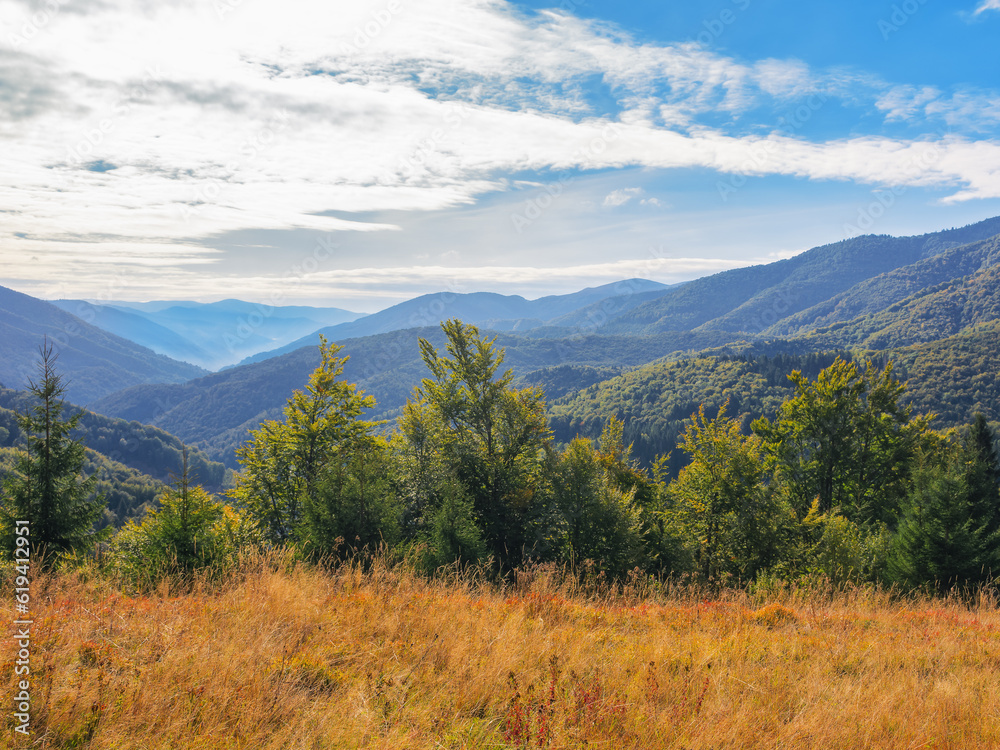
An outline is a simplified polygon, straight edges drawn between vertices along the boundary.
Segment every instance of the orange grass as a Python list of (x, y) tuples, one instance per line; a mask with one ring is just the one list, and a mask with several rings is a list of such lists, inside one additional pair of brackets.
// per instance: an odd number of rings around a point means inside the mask
[[(99, 579), (68, 573), (33, 584), (32, 737), (24, 743), (12, 732), (10, 701), (5, 701), (0, 747), (81, 748), (132, 750), (171, 748), (279, 750), (326, 748), (824, 748), (1000, 748), (1000, 618), (993, 600), (966, 607), (956, 601), (905, 599), (866, 589), (756, 600), (737, 590), (706, 599), (684, 588), (658, 594), (588, 595), (544, 569), (525, 574), (508, 590), (467, 580), (431, 581), (400, 568), (344, 566), (332, 572), (270, 560), (245, 566), (240, 576), (212, 590), (141, 597), (124, 596)], [(0, 647), (4, 696), (13, 696), (15, 647), (7, 637)]]

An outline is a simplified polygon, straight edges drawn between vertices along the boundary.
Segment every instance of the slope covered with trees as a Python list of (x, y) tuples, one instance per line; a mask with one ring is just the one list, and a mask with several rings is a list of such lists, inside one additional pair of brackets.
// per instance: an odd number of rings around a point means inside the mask
[(876, 314), (917, 293), (978, 272), (1000, 263), (1000, 235), (948, 249), (914, 263), (866, 280), (841, 293), (833, 295), (819, 304), (783, 319), (766, 330), (767, 335), (792, 336), (857, 318)]
[[(612, 318), (602, 329), (609, 333), (653, 333), (666, 330), (690, 330), (703, 327), (713, 330), (755, 333), (769, 329), (783, 319), (819, 305), (865, 281), (919, 262), (954, 247), (994, 237), (1000, 233), (1000, 217), (965, 227), (913, 237), (898, 237), (867, 235), (812, 249), (795, 257), (764, 265), (731, 270), (689, 282), (658, 298)], [(804, 325), (809, 319), (804, 313), (797, 325)]]
[[(235, 451), (246, 439), (251, 429), (279, 414), (285, 401), (319, 363), (317, 349), (313, 345), (264, 361), (236, 367), (181, 384), (135, 386), (94, 403), (94, 409), (111, 416), (156, 425), (205, 451), (212, 458), (235, 468)], [(730, 341), (731, 336), (712, 333), (673, 332), (651, 337), (582, 334), (563, 338), (499, 333), (497, 340), (507, 351), (507, 361), (518, 378), (533, 378), (532, 382), (546, 387), (550, 376), (561, 381), (561, 388), (581, 387), (583, 381), (567, 382), (565, 370), (560, 374), (547, 368), (565, 365), (586, 368), (620, 368), (640, 365), (675, 350), (696, 350)], [(372, 418), (397, 417), (412, 389), (423, 377), (425, 368), (419, 353), (418, 339), (425, 338), (440, 347), (445, 341), (440, 327), (396, 331), (366, 338), (339, 342), (350, 359), (345, 364), (345, 377), (376, 397), (377, 405)]]

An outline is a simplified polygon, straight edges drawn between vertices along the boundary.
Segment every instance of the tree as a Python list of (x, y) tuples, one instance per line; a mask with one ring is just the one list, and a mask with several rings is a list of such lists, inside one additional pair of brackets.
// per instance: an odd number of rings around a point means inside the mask
[(392, 546), (400, 537), (400, 508), (391, 483), (391, 458), (385, 438), (363, 434), (354, 437), (336, 447), (326, 456), (315, 497), (307, 498), (304, 505), (304, 521), (301, 537), (313, 555), (332, 553), (342, 554), (374, 549), (381, 544)]
[(254, 522), (265, 540), (275, 543), (284, 543), (301, 538), (308, 520), (307, 508), (317, 511), (310, 518), (316, 521), (322, 514), (317, 512), (329, 498), (327, 471), (335, 456), (348, 454), (354, 446), (367, 439), (375, 424), (360, 419), (363, 410), (374, 407), (375, 399), (341, 378), (348, 357), (337, 357), (341, 347), (320, 336), (321, 363), (310, 376), (304, 391), (296, 391), (288, 401), (284, 411), (284, 421), (269, 420), (250, 433), (250, 440), (236, 452), (243, 469), (237, 478), (237, 485), (230, 494)]
[(218, 502), (200, 486), (191, 484), (186, 449), (183, 454), (182, 473), (157, 499), (159, 507), (149, 509), (140, 524), (131, 521), (118, 532), (112, 541), (109, 557), (117, 573), (134, 585), (151, 585), (168, 576), (189, 580), (191, 573), (208, 568), (221, 568), (233, 562), (240, 548), (253, 544), (255, 536), (248, 523), (232, 509)]
[(869, 360), (864, 370), (838, 357), (834, 363), (821, 371), (813, 383), (796, 370), (789, 377), (795, 388), (795, 396), (784, 402), (774, 423), (763, 417), (752, 424), (752, 430), (764, 440), (777, 481), (801, 519), (818, 499), (821, 514), (839, 508), (846, 518), (864, 525), (876, 522), (895, 523), (900, 504), (908, 491), (910, 470), (914, 453), (927, 426), (928, 418), (911, 418), (911, 408), (899, 404), (905, 387), (893, 377), (891, 362), (880, 372)]
[(576, 565), (589, 559), (612, 576), (621, 577), (641, 561), (642, 545), (642, 520), (639, 509), (634, 500), (636, 492), (635, 487), (623, 490), (603, 461), (604, 457), (587, 438), (575, 438), (559, 458), (554, 473), (552, 490), (553, 496), (549, 535), (558, 557)]
[[(439, 354), (428, 341), (420, 339), (421, 356), (431, 375), (416, 388), (400, 426), (404, 435), (425, 435), (435, 440), (430, 450), (443, 456), (446, 473), (456, 477), (470, 501), (486, 542), (498, 561), (518, 561), (522, 549), (529, 545), (525, 534), (532, 504), (536, 501), (541, 481), (542, 458), (550, 439), (545, 412), (544, 394), (535, 388), (513, 389), (511, 370), (496, 376), (505, 356), (503, 350), (495, 348), (494, 341), (480, 337), (477, 327), (452, 319), (441, 324), (447, 338), (446, 355)], [(421, 424), (433, 427), (429, 432)], [(423, 414), (429, 409), (433, 416)]]
[(28, 390), (39, 402), (27, 413), (18, 415), (18, 424), (27, 444), (13, 471), (6, 476), (0, 501), (0, 542), (4, 556), (12, 557), (14, 549), (14, 528), (18, 521), (29, 521), (33, 559), (47, 566), (65, 554), (83, 552), (108, 533), (95, 533), (94, 524), (101, 516), (105, 507), (104, 499), (95, 492), (97, 474), (84, 478), (82, 474), (86, 460), (86, 450), (83, 443), (70, 437), (82, 417), (82, 412), (63, 419), (65, 386), (55, 367), (57, 357), (48, 341), (40, 348), (39, 381), (29, 381)]
[(702, 404), (681, 436), (680, 446), (692, 459), (669, 488), (678, 522), (697, 543), (697, 560), (700, 573), (708, 579), (716, 578), (721, 574), (732, 574), (752, 578), (777, 555), (777, 543), (786, 514), (765, 485), (764, 453), (761, 438), (742, 435), (740, 420), (724, 417), (728, 402), (720, 408), (717, 418), (708, 420)]
[(931, 469), (922, 469), (916, 473), (913, 493), (907, 500), (889, 558), (889, 573), (894, 580), (912, 587), (934, 584), (941, 591), (954, 584), (963, 584), (976, 576), (980, 567), (980, 560), (977, 554), (976, 532), (973, 526), (968, 502), (962, 490), (962, 481), (949, 472), (945, 473)]
[(938, 437), (935, 445), (921, 454), (921, 467), (915, 474), (914, 490), (904, 504), (903, 513), (893, 544), (888, 570), (895, 580), (910, 586), (920, 586), (935, 583), (941, 590), (953, 584), (963, 585), (990, 580), (1000, 567), (997, 508), (1000, 493), (997, 462), (992, 433), (984, 417), (980, 413), (960, 441), (954, 433)]
[(978, 578), (988, 578), (1000, 572), (1000, 467), (994, 445), (994, 436), (983, 414), (977, 413), (963, 444), (961, 453), (963, 490), (969, 507), (969, 514), (979, 551), (978, 555), (981, 565)]

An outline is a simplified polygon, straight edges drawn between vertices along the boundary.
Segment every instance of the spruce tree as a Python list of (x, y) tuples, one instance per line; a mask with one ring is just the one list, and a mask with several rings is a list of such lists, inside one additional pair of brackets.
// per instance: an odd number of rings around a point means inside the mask
[(993, 433), (983, 415), (978, 413), (965, 440), (962, 453), (964, 493), (968, 504), (971, 524), (975, 537), (980, 564), (979, 577), (986, 578), (1000, 573), (1000, 469), (994, 445)]
[(28, 390), (39, 401), (28, 413), (18, 415), (18, 424), (28, 444), (13, 469), (5, 478), (0, 496), (0, 550), (7, 559), (13, 557), (15, 524), (26, 520), (29, 524), (33, 560), (48, 566), (67, 553), (82, 552), (99, 539), (93, 524), (100, 518), (105, 507), (104, 497), (96, 494), (96, 474), (84, 479), (85, 446), (70, 436), (82, 416), (82, 412), (64, 419), (65, 405), (63, 399), (66, 387), (55, 368), (57, 357), (47, 340), (40, 349), (39, 380), (29, 382)]
[(981, 565), (976, 534), (970, 514), (969, 504), (962, 490), (961, 480), (945, 472), (933, 468), (916, 471), (913, 492), (907, 500), (889, 558), (889, 574), (895, 581), (911, 587), (933, 586), (943, 592), (954, 585), (965, 585), (975, 576)]

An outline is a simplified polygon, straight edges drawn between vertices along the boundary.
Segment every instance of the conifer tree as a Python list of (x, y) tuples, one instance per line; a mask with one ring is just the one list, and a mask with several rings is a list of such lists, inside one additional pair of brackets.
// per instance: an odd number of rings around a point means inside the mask
[(150, 510), (143, 525), (147, 527), (153, 550), (161, 559), (171, 561), (178, 571), (189, 572), (212, 563), (216, 552), (213, 526), (223, 517), (223, 507), (218, 503), (201, 487), (192, 485), (189, 473), (188, 454), (186, 448), (183, 453), (182, 473), (160, 497), (160, 510)]
[(914, 490), (905, 503), (905, 508), (888, 562), (890, 576), (896, 581), (912, 587), (932, 585), (942, 591), (954, 585), (962, 585), (975, 575), (981, 565), (977, 552), (976, 534), (972, 524), (968, 502), (962, 490), (962, 482), (949, 473), (934, 469), (922, 469), (916, 473)]
[(968, 505), (971, 524), (975, 537), (980, 565), (979, 578), (987, 578), (1000, 573), (1000, 467), (994, 445), (993, 434), (983, 414), (978, 413), (964, 442), (962, 455), (964, 467), (963, 478), (964, 492)]
[(63, 555), (83, 551), (103, 536), (93, 530), (105, 507), (104, 498), (96, 494), (97, 475), (83, 478), (86, 451), (83, 443), (70, 437), (82, 416), (82, 412), (64, 419), (65, 405), (63, 399), (66, 387), (55, 368), (57, 356), (47, 340), (40, 349), (39, 380), (29, 382), (28, 391), (37, 398), (37, 404), (27, 413), (18, 415), (18, 424), (27, 441), (26, 449), (19, 458), (13, 471), (6, 476), (0, 496), (0, 549), (5, 557), (13, 556), (15, 524), (19, 521), (29, 521), (33, 559), (48, 567)]

